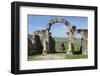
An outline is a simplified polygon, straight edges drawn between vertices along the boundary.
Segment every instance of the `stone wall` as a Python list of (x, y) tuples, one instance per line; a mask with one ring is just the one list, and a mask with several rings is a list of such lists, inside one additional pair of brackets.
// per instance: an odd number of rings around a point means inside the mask
[(68, 51), (65, 52), (68, 54), (74, 54), (72, 53), (76, 50), (73, 48), (75, 48), (74, 44), (75, 45), (74, 41), (75, 43), (75, 35), (78, 33), (82, 35), (82, 42), (80, 43), (82, 43), (80, 48), (80, 52), (81, 50), (83, 55), (83, 51), (87, 52), (87, 46), (88, 42), (87, 44), (88, 40), (88, 30), (86, 29), (77, 29), (76, 26), (71, 25), (69, 22), (64, 19), (59, 18), (57, 19), (58, 18), (50, 20), (48, 24), (47, 25), (46, 29), (42, 30), (38, 30), (32, 33), (32, 34), (29, 39), (30, 40), (32, 41), (30, 42), (29, 40), (29, 47), (31, 43), (34, 45), (33, 47), (35, 48), (33, 50), (37, 52), (35, 53), (47, 54), (48, 53), (52, 53), (56, 52), (55, 47), (55, 41), (49, 31), (50, 31), (51, 27), (54, 23), (61, 22), (59, 23), (64, 23), (66, 27), (66, 31), (69, 31), (67, 33), (69, 40), (69, 42), (68, 47), (69, 47)]
[(42, 54), (43, 48), (43, 46), (39, 35), (38, 34), (34, 34), (34, 36), (33, 34), (31, 38), (28, 38), (28, 51), (30, 55), (37, 54)]

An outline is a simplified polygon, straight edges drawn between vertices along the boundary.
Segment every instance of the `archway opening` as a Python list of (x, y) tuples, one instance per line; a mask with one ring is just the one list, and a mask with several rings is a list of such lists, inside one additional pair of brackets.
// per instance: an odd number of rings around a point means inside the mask
[(80, 35), (79, 33), (75, 35), (75, 39), (74, 46), (74, 48), (75, 46), (74, 51), (82, 51), (82, 38), (81, 33)]
[[(68, 38), (67, 31), (68, 33), (67, 28), (67, 26), (63, 23), (58, 23), (60, 22), (53, 24), (51, 27), (49, 32), (51, 37), (54, 39), (55, 43), (55, 51), (59, 53), (59, 52), (62, 53), (66, 52), (67, 49), (68, 51)], [(54, 48), (54, 47), (53, 46), (53, 48)]]

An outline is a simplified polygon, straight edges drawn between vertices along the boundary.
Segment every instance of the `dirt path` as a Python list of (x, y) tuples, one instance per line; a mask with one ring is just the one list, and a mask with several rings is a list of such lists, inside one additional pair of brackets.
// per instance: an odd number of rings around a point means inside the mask
[(64, 59), (65, 57), (65, 53), (59, 53), (55, 54), (48, 54), (44, 55), (40, 54), (42, 55), (29, 56), (28, 60), (29, 58), (29, 61), (36, 60), (51, 60), (60, 59)]

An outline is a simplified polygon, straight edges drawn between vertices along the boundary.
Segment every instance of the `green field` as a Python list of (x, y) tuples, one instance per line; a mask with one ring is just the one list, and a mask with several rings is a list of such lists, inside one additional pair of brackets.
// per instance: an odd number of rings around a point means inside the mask
[(88, 56), (86, 55), (67, 55), (69, 54), (65, 55), (65, 59), (81, 59), (88, 58)]
[[(58, 37), (60, 38), (56, 37), (54, 38), (55, 40), (55, 45), (56, 43), (55, 47), (57, 52), (62, 52), (61, 49), (61, 44), (63, 43), (65, 47), (65, 50), (68, 50), (68, 38), (62, 38)], [(80, 50), (80, 39), (78, 37), (75, 41), (75, 46), (74, 44), (75, 48), (75, 52), (76, 51)]]
[(55, 46), (57, 52), (62, 52), (61, 49), (61, 44), (63, 43), (65, 46), (65, 50), (68, 50), (68, 40), (65, 38), (54, 38), (55, 40), (56, 45)]

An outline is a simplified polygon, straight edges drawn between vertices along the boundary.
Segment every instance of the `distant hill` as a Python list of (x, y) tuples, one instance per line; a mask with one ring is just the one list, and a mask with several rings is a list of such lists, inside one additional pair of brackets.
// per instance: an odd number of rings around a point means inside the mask
[[(68, 42), (68, 38), (62, 37), (54, 37), (54, 40), (57, 41), (64, 42)], [(81, 41), (81, 39), (80, 38), (77, 38), (76, 37), (75, 42), (80, 43)], [(31, 34), (30, 34), (28, 34), (28, 38), (30, 38), (31, 40), (32, 36)]]
[[(68, 38), (60, 37), (54, 37), (54, 40), (57, 41), (67, 41), (68, 43)], [(79, 38), (75, 38), (75, 42), (76, 42), (80, 43), (81, 41), (81, 39)]]
[(56, 41), (60, 40), (58, 41), (68, 41), (68, 38), (60, 37), (54, 37), (54, 40)]

